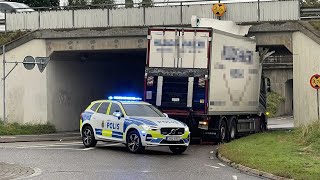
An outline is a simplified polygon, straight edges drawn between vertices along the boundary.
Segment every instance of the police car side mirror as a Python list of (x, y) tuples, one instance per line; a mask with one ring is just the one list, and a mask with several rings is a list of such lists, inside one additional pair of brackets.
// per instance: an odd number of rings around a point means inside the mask
[(164, 116), (168, 118), (169, 117), (168, 114), (164, 113), (162, 114), (166, 115)]
[(113, 113), (113, 116), (117, 117), (120, 121), (121, 117), (125, 117), (124, 116), (121, 112), (117, 111)]

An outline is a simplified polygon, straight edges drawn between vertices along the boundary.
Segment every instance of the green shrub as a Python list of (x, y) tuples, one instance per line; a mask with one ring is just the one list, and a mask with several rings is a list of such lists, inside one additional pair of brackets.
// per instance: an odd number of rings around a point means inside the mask
[(21, 30), (13, 32), (8, 32), (7, 34), (3, 33), (0, 34), (0, 44), (1, 46), (14, 40), (26, 34), (28, 32), (24, 31), (19, 31)]
[(48, 134), (56, 132), (55, 126), (50, 124), (28, 124), (10, 123), (5, 123), (2, 121), (0, 121), (0, 135), (19, 135), (38, 134)]
[(275, 117), (277, 114), (277, 112), (279, 108), (280, 103), (285, 100), (284, 99), (284, 98), (279, 95), (278, 93), (274, 92), (270, 92), (269, 94), (268, 92), (267, 101), (267, 110), (269, 113), (269, 117)]

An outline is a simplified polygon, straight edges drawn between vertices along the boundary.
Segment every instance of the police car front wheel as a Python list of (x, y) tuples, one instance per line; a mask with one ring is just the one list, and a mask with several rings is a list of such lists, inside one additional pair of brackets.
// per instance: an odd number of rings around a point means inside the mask
[(95, 147), (97, 143), (96, 138), (95, 140), (93, 129), (89, 126), (85, 126), (82, 132), (82, 138), (84, 146), (88, 148), (89, 147)]
[(143, 146), (142, 145), (140, 136), (138, 132), (139, 131), (134, 130), (134, 131), (129, 132), (127, 136), (127, 143), (126, 145), (129, 151), (133, 153), (138, 153), (144, 150), (145, 147)]

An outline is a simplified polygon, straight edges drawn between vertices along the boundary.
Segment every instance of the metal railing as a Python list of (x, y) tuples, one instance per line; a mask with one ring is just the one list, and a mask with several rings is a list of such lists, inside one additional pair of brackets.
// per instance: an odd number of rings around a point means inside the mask
[(270, 56), (263, 61), (263, 64), (266, 65), (293, 65), (293, 55), (276, 55), (274, 56)]
[[(118, 4), (114, 5), (106, 4), (80, 6), (44, 7), (32, 8), (36, 11), (30, 12), (10, 13), (6, 13), (5, 24), (6, 31), (25, 30), (48, 29), (92, 28), (93, 27), (121, 27), (167, 25), (187, 25), (191, 24), (191, 16), (195, 15), (202, 18), (212, 18), (219, 19), (211, 12), (212, 4), (219, 2), (218, 1), (206, 0), (198, 1), (184, 1), (162, 2), (155, 2), (151, 8), (148, 4), (135, 3), (131, 4)], [(299, 20), (300, 17), (299, 0), (292, 0), (290, 1), (271, 1), (232, 3), (227, 3), (227, 12), (220, 20), (228, 20), (240, 23), (247, 22), (272, 21), (278, 21)], [(134, 7), (132, 8), (124, 8), (126, 7)]]

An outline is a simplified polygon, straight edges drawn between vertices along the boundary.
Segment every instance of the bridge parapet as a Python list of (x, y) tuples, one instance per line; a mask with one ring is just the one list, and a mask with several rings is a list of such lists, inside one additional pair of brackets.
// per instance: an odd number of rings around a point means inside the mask
[[(10, 13), (6, 13), (6, 20), (5, 22), (7, 31), (24, 30), (51, 29), (91, 28), (98, 27), (126, 27), (149, 26), (158, 26), (191, 25), (191, 16), (194, 15), (204, 18), (213, 18), (217, 19), (218, 17), (214, 15), (211, 10), (212, 4), (217, 2), (201, 0), (203, 1), (181, 2), (174, 2), (165, 6), (162, 4), (155, 3), (153, 7), (140, 6), (131, 8), (126, 8), (115, 5), (112, 9), (105, 5), (91, 9), (72, 9), (69, 7), (57, 9), (49, 10), (41, 8), (36, 8), (36, 11), (32, 12)], [(254, 22), (300, 20), (300, 8), (298, 0), (291, 0), (289, 1), (271, 1), (259, 2), (233, 3), (226, 3), (227, 11), (221, 20), (229, 20), (239, 23)], [(121, 8), (114, 8), (115, 6)]]

